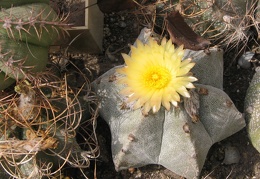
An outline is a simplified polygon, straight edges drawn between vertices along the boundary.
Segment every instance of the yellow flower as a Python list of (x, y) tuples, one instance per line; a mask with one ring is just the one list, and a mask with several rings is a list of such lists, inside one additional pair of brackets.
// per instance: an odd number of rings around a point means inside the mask
[(120, 92), (128, 97), (127, 102), (134, 102), (134, 110), (143, 107), (143, 113), (146, 114), (152, 109), (154, 113), (158, 111), (162, 104), (168, 111), (170, 108), (170, 103), (177, 107), (181, 95), (185, 97), (190, 97), (187, 88), (194, 88), (193, 82), (198, 80), (189, 73), (190, 69), (196, 64), (191, 62), (191, 58), (182, 61), (184, 53), (183, 46), (176, 49), (170, 40), (168, 41), (164, 38), (159, 46), (156, 41), (151, 38), (147, 44), (143, 44), (141, 41), (137, 41), (137, 47), (132, 46), (130, 56), (126, 54), (122, 54), (126, 64), (123, 68), (118, 69), (117, 72), (123, 74), (123, 76), (119, 82), (127, 86)]

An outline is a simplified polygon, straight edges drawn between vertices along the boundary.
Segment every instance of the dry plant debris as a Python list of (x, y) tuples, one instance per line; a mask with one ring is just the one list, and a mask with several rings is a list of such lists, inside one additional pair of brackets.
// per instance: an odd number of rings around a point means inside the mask
[[(61, 78), (51, 74), (55, 71), (45, 71), (34, 78), (22, 81), (15, 86), (15, 91), (1, 92), (0, 110), (1, 138), (0, 144), (1, 158), (0, 163), (6, 172), (15, 178), (28, 178), (50, 176), (58, 172), (66, 164), (76, 167), (83, 168), (89, 167), (89, 160), (95, 158), (99, 155), (99, 150), (97, 145), (97, 141), (94, 128), (97, 115), (96, 111), (90, 107), (90, 103), (95, 103), (95, 99), (89, 88), (88, 80), (79, 88), (71, 88), (67, 83), (66, 78), (66, 74)], [(79, 143), (75, 140), (76, 134), (80, 136), (83, 142)], [(34, 167), (33, 173), (29, 172), (28, 166)], [(52, 156), (56, 156), (55, 160)]]
[(170, 35), (172, 42), (178, 45), (178, 46), (183, 45), (185, 49), (198, 50), (203, 50), (209, 47), (211, 43), (209, 41), (198, 35), (190, 28), (184, 20), (180, 13), (177, 11), (171, 13), (166, 16), (167, 26), (167, 30)]

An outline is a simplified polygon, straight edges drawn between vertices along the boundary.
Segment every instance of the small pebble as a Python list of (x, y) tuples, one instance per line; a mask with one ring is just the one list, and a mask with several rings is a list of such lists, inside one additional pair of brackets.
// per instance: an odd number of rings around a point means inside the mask
[(119, 22), (119, 27), (124, 28), (126, 27), (126, 23), (122, 21)]
[(254, 166), (254, 172), (255, 176), (259, 178), (260, 176), (260, 162), (257, 162)]
[(132, 174), (136, 171), (136, 169), (132, 167), (130, 167), (129, 169), (128, 167), (128, 172)]
[(111, 17), (110, 20), (111, 24), (112, 23), (116, 21), (116, 19)]
[(111, 32), (109, 28), (107, 27), (106, 26), (103, 30), (105, 36), (110, 36), (111, 34)]
[(240, 159), (240, 154), (237, 148), (232, 146), (227, 146), (225, 149), (225, 156), (223, 161), (223, 165), (224, 164), (228, 165), (238, 163)]
[(252, 59), (254, 55), (254, 53), (249, 51), (247, 52), (240, 57), (238, 61), (238, 65), (243, 68), (245, 69), (249, 69), (251, 67), (251, 63), (250, 62)]

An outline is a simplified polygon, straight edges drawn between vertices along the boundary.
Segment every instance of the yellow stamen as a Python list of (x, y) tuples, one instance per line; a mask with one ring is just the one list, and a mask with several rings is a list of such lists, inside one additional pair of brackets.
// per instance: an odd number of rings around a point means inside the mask
[(154, 89), (161, 89), (168, 85), (171, 80), (171, 74), (169, 70), (163, 67), (152, 67), (154, 66), (150, 67), (146, 70), (144, 72), (143, 77), (144, 85), (149, 88)]

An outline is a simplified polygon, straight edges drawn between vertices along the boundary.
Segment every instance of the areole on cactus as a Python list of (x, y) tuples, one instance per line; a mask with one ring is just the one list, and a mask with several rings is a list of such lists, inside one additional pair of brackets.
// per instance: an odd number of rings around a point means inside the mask
[[(54, 10), (49, 6), (47, 1), (41, 0), (31, 4), (25, 1), (23, 3), (19, 1), (12, 2), (12, 6), (6, 2), (8, 1), (0, 2), (0, 6), (5, 7), (9, 7), (11, 8), (1, 10), (0, 15), (0, 64), (1, 73), (0, 78), (2, 82), (0, 82), (0, 90), (3, 90), (16, 80), (24, 78), (28, 72), (29, 73), (42, 71), (46, 65), (48, 57), (48, 46), (55, 42), (62, 32), (64, 25)], [(44, 3), (36, 3), (38, 2), (46, 2)]]

